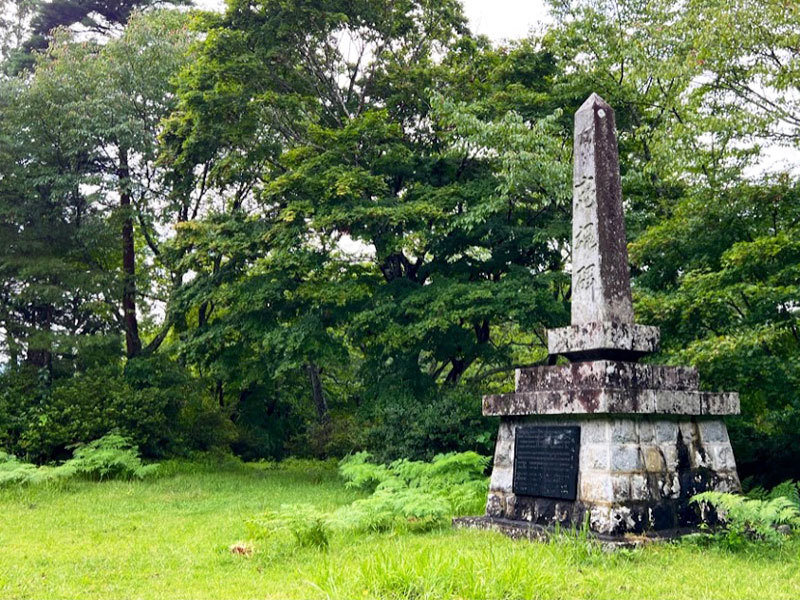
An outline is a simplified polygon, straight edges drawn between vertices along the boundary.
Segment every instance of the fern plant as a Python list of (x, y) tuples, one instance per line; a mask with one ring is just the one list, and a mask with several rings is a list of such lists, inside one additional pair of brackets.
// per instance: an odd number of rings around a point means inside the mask
[(719, 536), (730, 548), (738, 548), (752, 540), (761, 540), (775, 544), (781, 543), (785, 536), (778, 530), (781, 525), (794, 529), (800, 526), (800, 506), (787, 496), (776, 496), (770, 499), (757, 499), (739, 495), (717, 492), (704, 492), (693, 497), (690, 502), (712, 506), (723, 523), (723, 528)]
[(789, 499), (800, 508), (800, 483), (790, 480), (786, 480), (776, 486), (769, 491), (760, 486), (751, 489), (747, 494), (748, 497), (760, 500), (769, 500), (780, 497), (784, 497)]
[(359, 452), (345, 458), (340, 462), (339, 469), (340, 476), (346, 481), (346, 487), (363, 491), (373, 492), (377, 486), (392, 476), (388, 468), (384, 465), (380, 465), (370, 462), (371, 456), (369, 452)]
[(127, 479), (140, 479), (154, 472), (159, 466), (155, 464), (145, 465), (140, 459), (137, 447), (120, 434), (113, 432), (87, 444), (78, 446), (73, 452), (73, 458), (65, 462), (60, 468), (69, 469), (74, 473), (91, 479), (100, 480), (116, 478)]
[(314, 506), (307, 504), (298, 504), (294, 505), (282, 505), (278, 511), (267, 511), (255, 518), (246, 521), (246, 527), (252, 539), (263, 539), (270, 538), (284, 532), (289, 532), (301, 547), (310, 547), (323, 550), (328, 548), (332, 529), (332, 521), (331, 516), (323, 513)]
[(395, 528), (426, 530), (448, 522), (451, 517), (481, 511), (486, 497), (488, 481), (484, 474), (489, 459), (474, 452), (454, 453), (438, 455), (431, 462), (398, 460), (387, 466), (370, 463), (370, 454), (363, 452), (344, 459), (340, 464), (340, 473), (350, 487), (374, 490), (370, 497), (355, 502), (350, 506), (339, 511), (339, 520), (347, 523), (352, 528), (371, 531), (382, 531)]
[(388, 466), (372, 463), (370, 454), (363, 452), (348, 457), (340, 462), (339, 470), (348, 487), (370, 492), (370, 496), (358, 500), (331, 513), (324, 513), (307, 504), (281, 506), (281, 510), (264, 513), (246, 523), (252, 539), (269, 538), (289, 531), (299, 545), (327, 549), (331, 534), (336, 530), (347, 531), (383, 532), (392, 530), (425, 531), (448, 523), (452, 516), (483, 511), (489, 479), (483, 474), (489, 459), (473, 452), (439, 455), (429, 462), (398, 460)]
[(44, 483), (54, 481), (68, 477), (70, 474), (68, 470), (61, 469), (60, 467), (38, 466), (20, 461), (14, 455), (0, 452), (0, 488)]
[(72, 458), (57, 466), (38, 466), (20, 461), (13, 455), (0, 452), (0, 487), (20, 486), (65, 480), (75, 476), (82, 476), (90, 479), (101, 480), (116, 478), (130, 479), (135, 478), (140, 479), (152, 473), (159, 467), (155, 464), (145, 465), (140, 459), (137, 447), (117, 433), (112, 433), (87, 444), (78, 446), (73, 452)]

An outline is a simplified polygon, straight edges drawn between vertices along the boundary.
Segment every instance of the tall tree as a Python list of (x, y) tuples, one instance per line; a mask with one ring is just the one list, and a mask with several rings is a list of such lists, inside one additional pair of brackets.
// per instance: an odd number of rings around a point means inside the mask
[[(413, 381), (457, 383), (477, 361), (508, 362), (510, 346), (492, 344), (492, 326), (510, 321), (543, 327), (564, 315), (560, 297), (553, 293), (554, 270), (563, 260), (557, 242), (565, 236), (564, 186), (555, 171), (566, 169), (559, 151), (562, 141), (554, 124), (536, 123), (511, 115), (490, 133), (476, 128), (467, 109), (440, 102), (441, 112), (431, 111), (432, 87), (468, 102), (491, 88), (492, 69), (504, 60), (483, 42), (469, 37), (457, 3), (380, 2), (291, 4), (267, 1), (255, 4), (233, 1), (225, 15), (208, 18), (203, 56), (185, 73), (180, 110), (174, 115), (166, 138), (173, 167), (180, 172), (213, 155), (211, 178), (218, 187), (232, 190), (232, 209), (243, 208), (238, 189), (253, 190), (254, 217), (268, 224), (263, 253), (288, 259), (303, 251), (315, 254), (322, 261), (316, 269), (332, 275), (342, 291), (331, 297), (349, 309), (327, 326), (343, 327), (351, 346), (367, 357), (368, 378), (377, 374)], [(480, 144), (498, 143), (504, 130), (530, 146), (523, 161), (509, 165), (510, 150), (495, 158), (482, 153)], [(310, 310), (334, 316), (322, 294), (310, 290), (302, 295), (313, 301), (287, 322), (294, 323)], [(537, 56), (540, 72), (528, 77), (530, 86), (544, 85), (549, 62)], [(218, 293), (198, 277), (191, 287), (208, 294)], [(266, 302), (263, 310), (281, 316), (281, 308)], [(519, 179), (523, 164), (532, 171), (522, 186)], [(249, 266), (224, 253), (222, 263)], [(536, 55), (529, 46), (514, 57)], [(307, 356), (302, 364), (319, 364), (315, 356)], [(198, 295), (198, 310), (210, 301)], [(342, 252), (342, 243), (356, 249), (355, 253)], [(235, 319), (227, 309), (218, 319)], [(513, 82), (496, 80), (499, 89)], [(477, 110), (489, 113), (488, 102)], [(522, 69), (509, 68), (517, 78)], [(536, 119), (549, 112), (541, 107)]]
[[(151, 16), (136, 15), (121, 38), (102, 45), (75, 41), (65, 32), (55, 40), (48, 54), (41, 58), (32, 76), (7, 81), (4, 105), (2, 157), (7, 161), (0, 187), (6, 238), (0, 263), (6, 267), (6, 284), (11, 295), (25, 288), (30, 294), (17, 294), (9, 306), (19, 306), (17, 311), (6, 311), (5, 333), (34, 329), (53, 335), (88, 333), (76, 315), (85, 314), (103, 323), (103, 330), (122, 332), (129, 358), (142, 351), (136, 302), (143, 292), (159, 298), (159, 272), (172, 273), (159, 260), (154, 228), (178, 215), (182, 207), (196, 203), (196, 196), (171, 197), (156, 163), (160, 120), (168, 113), (174, 100), (170, 80), (185, 61), (192, 34), (184, 27), (186, 17), (173, 11)], [(137, 276), (136, 265), (155, 261), (154, 277)], [(56, 320), (63, 302), (70, 302), (69, 324)], [(30, 345), (38, 337), (30, 335), (7, 342), (11, 345)], [(53, 280), (68, 273), (79, 279), (69, 281)], [(55, 349), (47, 342), (44, 357)], [(40, 279), (45, 287), (30, 287)], [(133, 226), (139, 224), (138, 242)], [(152, 341), (157, 345), (163, 338), (163, 334)], [(37, 358), (38, 367), (46, 360)]]

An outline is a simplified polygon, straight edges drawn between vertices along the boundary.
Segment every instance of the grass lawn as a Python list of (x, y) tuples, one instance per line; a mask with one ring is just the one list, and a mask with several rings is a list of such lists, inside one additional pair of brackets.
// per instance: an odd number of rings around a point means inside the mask
[(353, 501), (358, 495), (343, 488), (332, 465), (296, 463), (274, 468), (226, 463), (221, 465), (168, 463), (158, 477), (142, 482), (71, 482), (56, 488), (42, 486), (0, 491), (0, 599), (131, 599), (380, 598), (722, 598), (800, 598), (800, 543), (794, 540), (781, 549), (732, 553), (685, 544), (656, 546), (608, 555), (588, 552), (579, 544), (513, 542), (496, 533), (444, 530), (427, 534), (335, 535), (327, 551), (299, 548), (288, 540), (258, 541), (251, 556), (231, 554), (230, 545), (247, 538), (246, 519), (281, 504), (311, 503), (327, 510)]

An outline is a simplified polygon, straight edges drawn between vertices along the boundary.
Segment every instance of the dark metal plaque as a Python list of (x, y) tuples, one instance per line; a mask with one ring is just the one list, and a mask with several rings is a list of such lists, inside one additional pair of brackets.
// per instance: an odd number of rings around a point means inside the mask
[(514, 494), (569, 500), (575, 500), (577, 493), (578, 464), (580, 443), (580, 426), (521, 426), (516, 428), (514, 458), (513, 488)]

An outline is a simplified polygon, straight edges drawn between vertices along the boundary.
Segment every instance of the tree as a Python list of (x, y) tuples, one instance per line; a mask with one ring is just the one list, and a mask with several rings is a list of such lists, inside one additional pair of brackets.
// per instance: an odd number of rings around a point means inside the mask
[[(217, 374), (232, 403), (256, 382), (273, 381), (287, 396), (296, 377), (306, 377), (305, 402), (321, 420), (326, 407), (357, 406), (408, 393), (422, 403), (439, 397), (441, 384), (452, 390), (468, 375), (474, 382), (504, 370), (506, 377), (514, 363), (543, 357), (543, 328), (565, 321), (566, 280), (560, 274), (568, 232), (568, 155), (564, 155), (564, 136), (546, 88), (555, 68), (550, 56), (534, 43), (499, 52), (468, 35), (457, 3), (287, 3), (267, 1), (259, 4), (232, 2), (225, 15), (205, 17), (205, 42), (199, 58), (184, 74), (179, 110), (172, 115), (165, 138), (166, 156), (177, 176), (204, 160), (209, 165), (209, 182), (230, 199), (225, 209), (200, 225), (182, 228), (177, 242), (194, 277), (178, 295), (193, 327), (183, 336), (186, 358)], [(510, 330), (536, 330), (527, 347), (514, 346)], [(343, 374), (354, 383), (341, 397), (327, 393), (340, 390)], [(518, 101), (525, 115), (506, 113)]]
[[(137, 16), (121, 38), (100, 46), (87, 42), (77, 43), (66, 33), (56, 40), (31, 77), (20, 77), (6, 82), (3, 127), (4, 178), (0, 182), (0, 200), (6, 239), (2, 250), (9, 301), (4, 324), (9, 348), (29, 347), (30, 360), (39, 367), (47, 365), (54, 348), (48, 336), (85, 335), (94, 331), (123, 332), (129, 358), (141, 350), (136, 307), (137, 291), (136, 264), (147, 260), (135, 252), (134, 219), (140, 223), (142, 240), (152, 239), (153, 223), (180, 207), (196, 202), (195, 196), (174, 198), (161, 184), (156, 158), (160, 119), (170, 110), (172, 99), (169, 80), (185, 59), (191, 35), (184, 27), (185, 17), (173, 12), (151, 17)], [(95, 324), (87, 331), (86, 319)], [(64, 350), (67, 356), (75, 355), (73, 350)], [(151, 281), (143, 279), (147, 290)]]
[(0, 19), (0, 29), (9, 40), (13, 40), (13, 45), (5, 44), (3, 49), (10, 52), (4, 52), (1, 56), (9, 58), (6, 67), (7, 71), (15, 73), (32, 68), (35, 63), (34, 54), (45, 52), (54, 38), (54, 32), (60, 28), (73, 29), (81, 32), (100, 36), (104, 38), (119, 32), (135, 11), (153, 7), (178, 4), (186, 4), (189, 0), (114, 0), (110, 2), (95, 0), (25, 0), (18, 2), (14, 11), (4, 9), (4, 3), (0, 3), (0, 15), (13, 15), (14, 18)]

